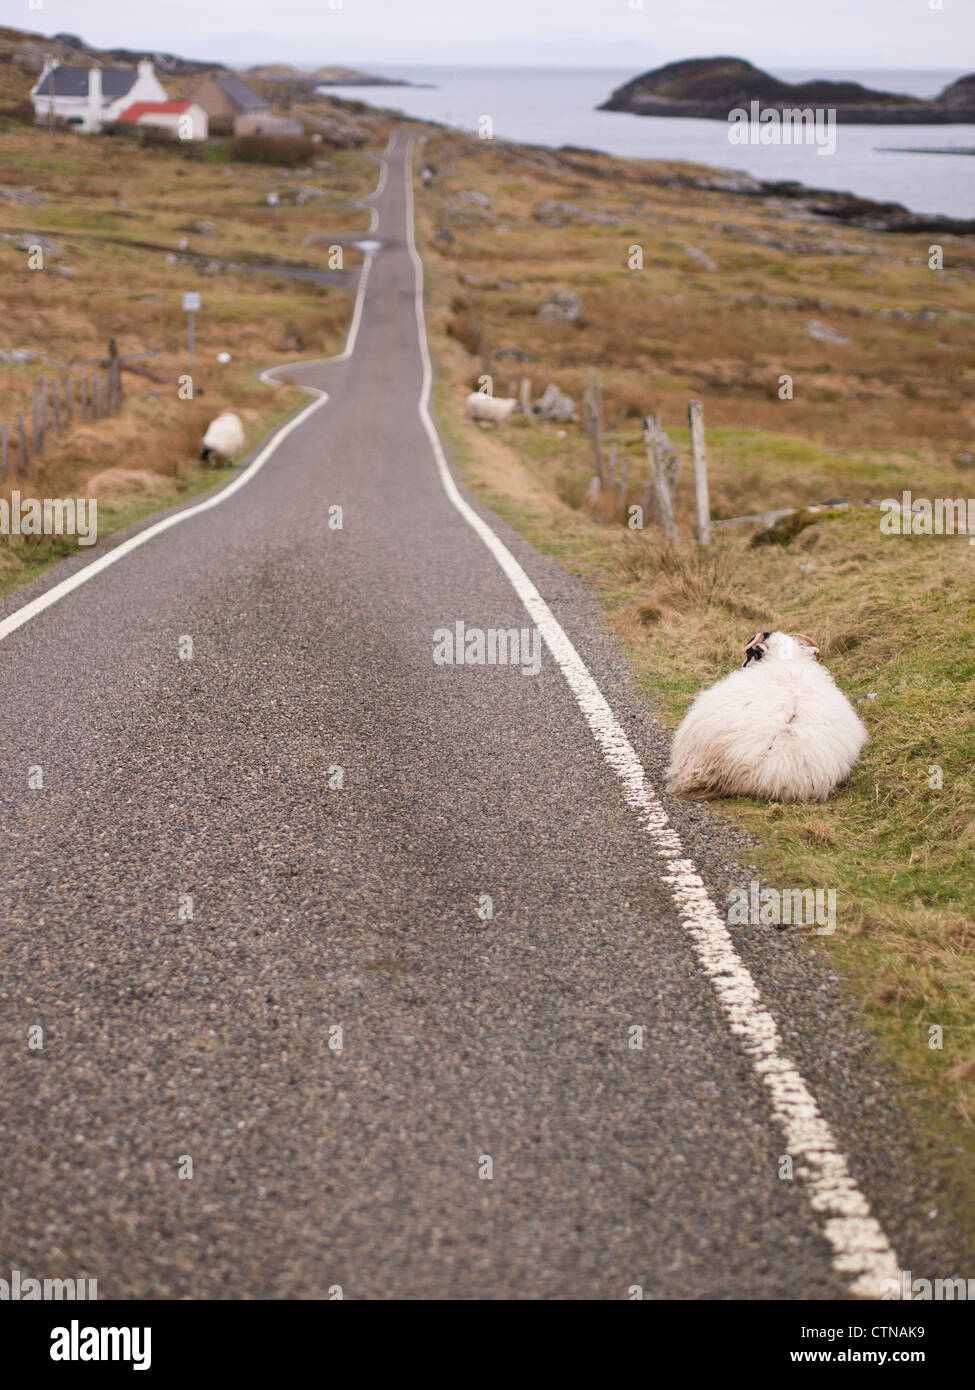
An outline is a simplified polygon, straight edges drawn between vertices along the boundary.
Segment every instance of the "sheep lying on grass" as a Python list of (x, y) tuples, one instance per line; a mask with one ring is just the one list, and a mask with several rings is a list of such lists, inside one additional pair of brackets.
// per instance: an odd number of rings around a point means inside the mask
[(200, 458), (206, 462), (212, 459), (229, 463), (243, 449), (245, 440), (243, 426), (238, 416), (230, 412), (225, 412), (214, 419), (208, 427), (202, 443)]
[(516, 398), (499, 398), (478, 391), (470, 394), (466, 399), (465, 412), (470, 419), (492, 422), (498, 426), (511, 416), (517, 404)]
[(806, 637), (775, 631), (757, 633), (747, 645), (744, 666), (697, 696), (674, 736), (667, 789), (685, 797), (745, 796), (768, 801), (826, 800), (851, 773), (869, 736), (865, 728), (827, 670), (817, 663), (818, 647)]

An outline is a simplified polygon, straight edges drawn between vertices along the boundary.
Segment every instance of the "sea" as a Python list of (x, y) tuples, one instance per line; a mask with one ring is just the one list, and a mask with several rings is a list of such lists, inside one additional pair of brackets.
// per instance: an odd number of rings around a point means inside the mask
[[(919, 152), (925, 148), (975, 149), (975, 125), (905, 126), (838, 125), (834, 153), (819, 155), (814, 145), (731, 145), (725, 122), (598, 111), (596, 107), (640, 70), (612, 68), (502, 67), (391, 65), (370, 68), (378, 75), (419, 84), (411, 87), (325, 87), (321, 89), (473, 132), (484, 115), (492, 117), (494, 136), (545, 146), (573, 145), (627, 157), (689, 161), (744, 171), (761, 179), (794, 179), (813, 187), (850, 192), (879, 201), (897, 202), (916, 212), (975, 219), (975, 155)], [(820, 79), (854, 80), (874, 89), (930, 97), (968, 70), (776, 70), (775, 75), (789, 82)]]

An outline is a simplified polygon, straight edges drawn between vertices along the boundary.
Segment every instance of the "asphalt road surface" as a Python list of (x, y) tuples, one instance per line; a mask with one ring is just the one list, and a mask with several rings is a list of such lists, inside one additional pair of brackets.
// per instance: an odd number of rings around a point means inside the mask
[[(479, 506), (454, 497), (422, 416), (425, 376), (405, 134), (396, 135), (374, 203), (377, 242), (351, 352), (292, 374), (322, 392), (235, 491), (158, 534), (17, 625), (0, 626), (2, 858), (0, 957), (0, 1274), (97, 1278), (100, 1297), (595, 1298), (836, 1298), (873, 1293), (900, 1266), (928, 1276), (964, 1273), (925, 1153), (914, 1146), (888, 1080), (808, 935), (723, 925), (723, 900), (744, 848), (709, 810), (655, 800), (668, 743), (582, 585)], [(437, 663), (438, 629), (535, 629), (546, 638), (537, 675), (506, 665)], [(75, 558), (2, 605), (10, 616), (92, 562)]]

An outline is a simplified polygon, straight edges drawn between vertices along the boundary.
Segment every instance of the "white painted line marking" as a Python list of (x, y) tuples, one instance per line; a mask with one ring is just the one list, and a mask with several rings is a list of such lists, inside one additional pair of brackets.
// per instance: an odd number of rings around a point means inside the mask
[(532, 618), (573, 693), (605, 759), (622, 783), (626, 802), (638, 813), (658, 855), (666, 862), (660, 879), (666, 884), (698, 958), (710, 978), (730, 1026), (768, 1090), (772, 1110), (785, 1136), (786, 1151), (795, 1159), (795, 1174), (805, 1183), (811, 1205), (822, 1218), (824, 1235), (833, 1249), (833, 1268), (849, 1279), (851, 1291), (863, 1297), (879, 1298), (886, 1280), (900, 1281), (899, 1263), (883, 1231), (850, 1174), (846, 1160), (803, 1077), (783, 1051), (776, 1021), (763, 1004), (756, 983), (735, 949), (728, 928), (681, 843), (634, 750), (584, 662), (523, 568), (494, 532), (461, 495), (453, 479), (429, 407), (433, 372), (426, 332), (423, 298), (423, 266), (415, 244), (410, 140), (406, 150), (407, 243), (415, 269), (415, 308), (423, 374), (418, 410), (448, 499), (493, 555)]
[[(247, 484), (264, 466), (284, 440), (330, 399), (328, 393), (317, 388), (306, 386), (317, 398), (279, 429), (268, 443), (242, 473), (212, 497), (160, 520), (94, 560), (0, 621), (0, 641), (120, 560), (166, 531), (221, 504)], [(347, 360), (354, 351), (362, 316), (365, 293), (372, 258), (365, 255), (358, 283), (353, 315), (344, 350), (333, 357), (280, 365), (260, 373), (259, 380), (276, 386), (276, 373), (297, 368)], [(389, 165), (383, 159), (379, 181), (371, 197), (377, 196), (385, 185)]]

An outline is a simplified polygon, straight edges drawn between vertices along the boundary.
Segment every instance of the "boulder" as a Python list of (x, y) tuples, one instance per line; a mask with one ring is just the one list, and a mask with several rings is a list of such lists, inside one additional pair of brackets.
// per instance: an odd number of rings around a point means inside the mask
[(186, 223), (180, 230), (210, 238), (218, 236), (218, 230), (214, 222), (206, 219), (195, 219)]
[(40, 206), (47, 200), (45, 195), (38, 192), (32, 187), (25, 187), (20, 189), (0, 188), (0, 198), (19, 204), (27, 206)]
[(493, 360), (510, 360), (525, 363), (531, 362), (533, 359), (529, 354), (517, 347), (503, 347), (505, 348), (494, 349), (490, 355)]
[(846, 346), (852, 344), (852, 339), (848, 338), (817, 320), (811, 320), (806, 325), (806, 333), (814, 339), (835, 346)]
[(542, 420), (557, 422), (564, 422), (575, 421), (579, 418), (574, 402), (555, 385), (550, 384), (539, 399), (532, 407), (532, 412)]
[(709, 272), (717, 270), (715, 262), (701, 248), (688, 244), (682, 244), (682, 248), (688, 258), (694, 262), (701, 269)]
[(536, 204), (532, 211), (533, 219), (551, 227), (559, 228), (571, 223), (592, 223), (602, 225), (620, 225), (620, 217), (595, 209), (588, 209), (574, 203), (551, 200), (543, 200)]
[(51, 238), (33, 233), (26, 233), (17, 242), (17, 248), (22, 251), (29, 252), (32, 248), (39, 247), (45, 258), (60, 258), (64, 253), (63, 248), (58, 242)]
[(537, 317), (544, 320), (572, 323), (578, 322), (582, 315), (582, 303), (578, 296), (564, 287), (555, 286), (537, 311)]

